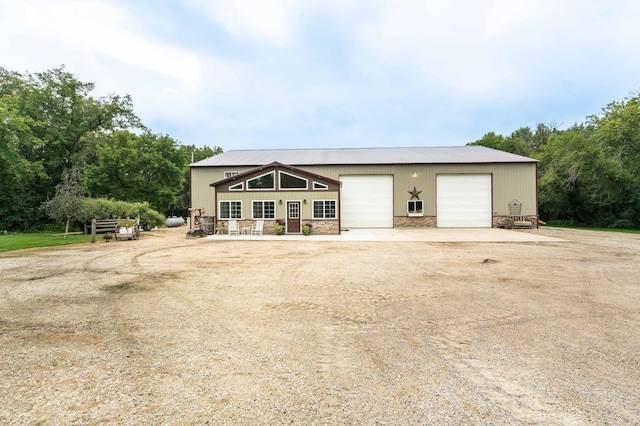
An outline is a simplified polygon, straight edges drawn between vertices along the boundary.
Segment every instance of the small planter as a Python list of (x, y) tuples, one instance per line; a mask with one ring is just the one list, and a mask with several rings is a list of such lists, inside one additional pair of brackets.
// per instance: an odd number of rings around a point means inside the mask
[(217, 235), (221, 235), (224, 234), (224, 223), (222, 222), (218, 222), (216, 226), (216, 233)]
[(186, 238), (189, 239), (193, 239), (202, 238), (207, 236), (207, 233), (205, 232), (201, 229), (197, 229), (193, 231), (188, 231), (186, 234)]

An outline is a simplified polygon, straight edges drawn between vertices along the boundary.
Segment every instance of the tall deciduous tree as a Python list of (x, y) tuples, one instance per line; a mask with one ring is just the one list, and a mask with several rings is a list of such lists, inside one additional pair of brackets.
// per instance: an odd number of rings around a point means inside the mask
[(20, 146), (37, 145), (37, 141), (31, 131), (32, 119), (19, 114), (19, 99), (16, 95), (6, 94), (0, 96), (0, 182), (3, 186), (0, 190), (0, 230), (26, 229), (32, 227), (39, 216), (39, 196), (37, 190), (37, 182), (46, 179), (46, 175), (40, 161), (29, 161), (21, 155)]
[(546, 219), (586, 225), (621, 227), (640, 227), (640, 98), (637, 94), (619, 102), (611, 102), (599, 114), (588, 117), (585, 124), (577, 124), (566, 130), (560, 131), (554, 126), (538, 124), (534, 133), (528, 128), (520, 128), (507, 137), (491, 132), (471, 144), (486, 146), (539, 159), (539, 208), (541, 216)]
[(494, 132), (489, 132), (480, 139), (469, 145), (480, 145), (524, 156), (535, 156), (537, 152), (548, 140), (551, 135), (558, 131), (554, 126), (538, 123), (534, 132), (528, 127), (522, 127), (514, 131), (509, 136), (505, 137)]
[(20, 117), (26, 127), (23, 134), (29, 137), (19, 137), (14, 145), (15, 150), (23, 160), (30, 164), (36, 164), (42, 167), (43, 173), (38, 174), (29, 191), (37, 195), (37, 200), (32, 204), (37, 207), (42, 202), (54, 196), (56, 185), (61, 182), (63, 172), (70, 170), (72, 166), (79, 166), (95, 160), (95, 145), (96, 135), (109, 134), (118, 129), (135, 127), (144, 128), (133, 112), (131, 98), (112, 95), (96, 99), (90, 95), (94, 87), (93, 83), (83, 83), (61, 67), (56, 69), (34, 74), (21, 74), (0, 69), (0, 98), (11, 97), (17, 100), (14, 105), (16, 116)]
[(624, 192), (622, 195), (624, 207), (620, 206), (617, 212), (617, 219), (621, 225), (640, 225), (640, 93), (636, 93), (620, 102), (612, 102), (603, 109), (601, 114), (588, 117), (588, 122), (596, 129), (593, 136), (594, 141), (606, 155), (611, 165), (607, 177), (613, 180), (613, 184)]
[(93, 196), (109, 198), (132, 202), (148, 202), (154, 210), (164, 212), (175, 204), (177, 196), (182, 188), (187, 160), (180, 152), (175, 141), (170, 136), (147, 133), (138, 135), (125, 131), (116, 131), (112, 136), (102, 139), (97, 148), (97, 162), (87, 166), (86, 171), (89, 188)]

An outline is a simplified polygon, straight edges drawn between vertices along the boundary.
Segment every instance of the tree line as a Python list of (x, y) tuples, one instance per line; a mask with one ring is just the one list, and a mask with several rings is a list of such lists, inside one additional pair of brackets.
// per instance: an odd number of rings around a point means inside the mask
[[(97, 98), (91, 95), (95, 84), (82, 82), (62, 67), (35, 74), (8, 71), (0, 67), (0, 230), (34, 230), (54, 220), (62, 223), (81, 222), (94, 217), (103, 218), (137, 214), (148, 219), (149, 225), (158, 224), (166, 213), (183, 213), (189, 206), (189, 164), (222, 152), (221, 148), (198, 147), (181, 144), (169, 136), (154, 133), (135, 115), (131, 98), (114, 94)], [(610, 103), (599, 112), (565, 130), (541, 123), (533, 129), (524, 126), (505, 136), (491, 132), (471, 144), (484, 146), (538, 159), (539, 209), (541, 220), (563, 224), (632, 228), (640, 228), (640, 94), (634, 94), (622, 100)]]
[(198, 147), (181, 144), (169, 136), (154, 133), (135, 115), (131, 98), (114, 94), (97, 98), (91, 95), (95, 84), (82, 82), (62, 67), (35, 74), (13, 72), (0, 68), (0, 230), (23, 231), (38, 229), (54, 220), (62, 222), (83, 221), (96, 215), (111, 216), (121, 214), (148, 216), (149, 225), (157, 224), (165, 214), (173, 211), (182, 212), (189, 207), (189, 164), (192, 158), (197, 161), (222, 152), (221, 148)]
[(541, 219), (559, 224), (622, 228), (640, 228), (640, 94), (635, 93), (620, 101), (611, 102), (598, 113), (587, 117), (584, 123), (578, 123), (565, 130), (560, 130), (552, 125), (538, 124), (534, 130), (528, 127), (518, 128), (509, 137), (490, 132), (470, 145), (480, 145), (538, 159), (539, 211)]

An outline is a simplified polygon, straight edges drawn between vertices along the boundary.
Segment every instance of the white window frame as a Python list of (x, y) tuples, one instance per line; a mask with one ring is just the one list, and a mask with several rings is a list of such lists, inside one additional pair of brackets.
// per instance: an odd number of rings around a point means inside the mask
[[(246, 185), (247, 191), (274, 191), (275, 189), (275, 172), (273, 169), (272, 171), (265, 173), (261, 175), (255, 176), (251, 178), (246, 180)], [(258, 179), (264, 176), (271, 175), (269, 174), (273, 174), (274, 182), (274, 186), (271, 188), (250, 188), (249, 182), (253, 180)]]
[[(242, 205), (242, 201), (240, 200), (220, 200), (218, 203), (218, 212), (219, 218), (217, 219), (226, 220), (239, 219), (243, 219), (242, 211), (243, 211)], [(239, 213), (240, 213), (239, 217), (232, 217), (232, 212), (231, 203), (239, 203), (240, 207)], [(229, 217), (223, 217), (222, 214), (222, 207), (221, 207), (223, 203), (229, 203)]]
[[(410, 216), (423, 216), (424, 214), (424, 201), (422, 200), (407, 200), (407, 214)], [(413, 203), (413, 209), (409, 208), (411, 203)], [(418, 207), (418, 203), (420, 203), (421, 207), (420, 209), (416, 208)], [(420, 210), (419, 212), (416, 210)]]
[[(289, 173), (283, 171), (279, 171), (279, 176), (278, 185), (280, 190), (293, 191), (301, 191), (308, 190), (309, 185), (308, 184), (308, 179)], [(282, 180), (281, 178), (283, 174), (290, 176), (294, 178), (299, 179), (305, 181), (305, 187), (303, 188), (286, 188), (282, 187)]]
[(239, 174), (239, 171), (225, 171), (224, 174), (224, 178), (226, 179)]
[[(276, 204), (275, 200), (252, 200), (251, 207), (251, 212), (253, 221), (254, 220), (262, 219), (264, 220), (268, 220), (275, 219), (276, 215)], [(265, 217), (265, 203), (273, 203), (273, 217)], [(254, 216), (254, 203), (262, 203), (262, 215), (263, 217), (259, 217)]]
[(312, 189), (315, 190), (328, 190), (328, 185), (324, 184), (319, 182), (313, 181), (312, 185)]
[[(312, 215), (313, 219), (334, 220), (338, 219), (338, 205), (337, 200), (333, 199), (329, 199), (327, 200), (312, 200)], [(328, 202), (333, 202), (334, 204), (334, 217), (326, 217), (325, 213), (326, 211), (326, 203)], [(322, 217), (320, 217), (316, 216), (316, 212), (315, 205), (318, 201), (323, 203), (322, 213)]]
[[(229, 191), (243, 191), (244, 189), (244, 182), (240, 182), (229, 186)], [(241, 186), (238, 188), (234, 188), (238, 186)]]

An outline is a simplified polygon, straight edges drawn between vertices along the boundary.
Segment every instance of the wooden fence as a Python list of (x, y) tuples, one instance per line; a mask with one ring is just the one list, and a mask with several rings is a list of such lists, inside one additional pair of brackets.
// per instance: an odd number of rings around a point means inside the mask
[[(90, 231), (92, 236), (91, 241), (92, 243), (96, 242), (96, 234), (110, 232), (115, 235), (119, 227), (119, 222), (123, 220), (119, 219), (105, 219), (101, 220), (93, 219), (91, 223), (91, 227)], [(127, 221), (131, 221), (133, 219), (126, 219)], [(86, 223), (85, 226), (85, 232), (87, 232), (86, 229)]]

